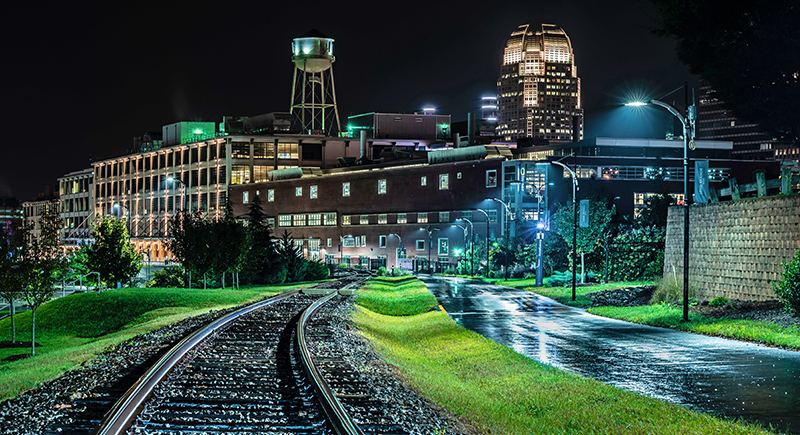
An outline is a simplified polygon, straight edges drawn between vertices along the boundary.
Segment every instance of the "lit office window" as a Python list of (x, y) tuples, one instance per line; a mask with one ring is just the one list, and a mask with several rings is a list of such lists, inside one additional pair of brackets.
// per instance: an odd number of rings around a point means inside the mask
[(385, 179), (382, 179), (378, 180), (378, 194), (386, 194), (387, 188)]
[(439, 177), (439, 189), (442, 190), (448, 190), (449, 188), (449, 174), (440, 174)]
[(310, 185), (309, 194), (311, 199), (317, 199), (318, 195), (318, 186), (316, 185), (312, 185), (311, 187)]
[(407, 213), (398, 213), (397, 216), (397, 223), (399, 224), (403, 224), (407, 223)]
[(428, 221), (428, 216), (426, 212), (422, 212), (417, 214), (417, 223), (427, 223)]
[(296, 197), (301, 197), (303, 195), (302, 190), (303, 190), (302, 187), (296, 187), (295, 189), (295, 193)]
[(268, 189), (268, 193), (267, 198), (268, 196), (268, 202), (274, 202), (275, 198), (275, 196), (274, 189)]
[(350, 195), (350, 182), (344, 182), (342, 185), (342, 196), (345, 197), (349, 197)]

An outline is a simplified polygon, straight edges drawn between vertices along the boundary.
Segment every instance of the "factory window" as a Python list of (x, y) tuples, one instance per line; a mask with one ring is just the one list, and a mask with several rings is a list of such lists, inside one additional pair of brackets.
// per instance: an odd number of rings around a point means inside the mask
[(279, 226), (282, 227), (290, 227), (291, 225), (291, 215), (279, 215), (278, 220)]
[(316, 185), (312, 185), (309, 190), (310, 198), (313, 199), (317, 199), (318, 195), (318, 186)]
[(246, 191), (244, 192), (243, 193), (243, 201), (242, 199), (243, 204), (248, 204), (249, 202), (249, 193), (250, 192)]
[(343, 215), (342, 218), (342, 225), (350, 225), (351, 223), (351, 217), (348, 215)]
[(296, 187), (295, 189), (295, 193), (296, 197), (302, 197), (303, 194), (302, 191), (303, 190), (302, 187)]
[(490, 222), (497, 222), (497, 210), (489, 210), (487, 211), (488, 217)]
[(349, 197), (350, 195), (350, 182), (344, 182), (342, 185), (342, 196), (345, 197)]
[(445, 223), (450, 221), (449, 214), (449, 212), (440, 212), (439, 215), (439, 222), (441, 223)]
[[(355, 238), (351, 236), (347, 236), (349, 237), (344, 237), (343, 242), (343, 247), (354, 247), (355, 245)], [(345, 256), (348, 258), (349, 260), (349, 256)]]
[(268, 193), (267, 196), (268, 202), (274, 202), (275, 198), (275, 194), (274, 189), (268, 189)]
[(492, 188), (497, 187), (497, 170), (487, 170), (486, 173), (486, 188)]
[(422, 212), (417, 214), (417, 223), (427, 223), (428, 221), (428, 217), (426, 212)]
[(378, 217), (378, 224), (386, 224), (387, 222), (387, 214), (379, 214)]
[(247, 165), (232, 165), (231, 170), (231, 184), (245, 184), (250, 183), (250, 167)]
[(473, 217), (473, 212), (470, 210), (465, 210), (461, 212), (461, 218), (466, 220), (470, 220), (471, 221)]
[(427, 177), (425, 176), (421, 176), (420, 180), (421, 182), (420, 186), (426, 186), (427, 184)]
[(381, 179), (379, 180), (378, 181), (378, 194), (385, 194), (387, 190), (386, 181), (386, 179)]
[(305, 226), (306, 224), (306, 215), (304, 214), (296, 214), (294, 215), (293, 216), (293, 226)]
[(327, 238), (327, 247), (332, 247), (332, 238)]
[(283, 159), (298, 159), (298, 143), (278, 143), (278, 158)]
[(463, 173), (459, 172), (457, 174), (457, 179), (461, 179), (462, 178), (462, 174)]
[(250, 144), (248, 143), (233, 142), (231, 145), (231, 158), (241, 158), (246, 159), (250, 157)]
[(416, 250), (419, 251), (424, 251), (425, 249), (425, 240), (416, 240)]
[(449, 189), (449, 174), (440, 174), (439, 177), (439, 189), (441, 190), (445, 190)]
[(407, 213), (398, 213), (397, 216), (397, 223), (399, 224), (403, 224), (407, 223)]
[(366, 246), (366, 237), (367, 236), (363, 235), (361, 237), (361, 246)]
[(365, 225), (369, 224), (369, 220), (368, 215), (360, 215), (359, 224), (364, 225)]
[(254, 182), (263, 182), (268, 181), (268, 166), (254, 166), (253, 168)]
[(383, 235), (380, 235), (379, 238), (379, 247), (382, 248), (386, 248), (387, 244), (387, 236)]
[(275, 226), (275, 218), (268, 218), (268, 226), (274, 228)]
[(322, 214), (320, 213), (313, 213), (308, 215), (308, 225), (311, 226), (317, 226), (321, 225), (322, 219)]
[(337, 225), (336, 224), (336, 212), (326, 212), (328, 213), (324, 213), (323, 220), (324, 218), (324, 225), (329, 226)]

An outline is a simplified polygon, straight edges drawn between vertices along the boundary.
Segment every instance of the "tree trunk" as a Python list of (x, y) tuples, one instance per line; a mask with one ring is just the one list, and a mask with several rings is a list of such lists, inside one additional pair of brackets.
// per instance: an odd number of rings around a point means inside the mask
[(35, 324), (36, 318), (36, 306), (34, 305), (30, 308), (32, 308), (32, 322), (31, 329), (32, 327), (31, 340), (31, 351), (32, 349), (31, 355), (35, 357), (35, 333), (36, 327), (35, 329), (36, 323)]
[(203, 288), (204, 290), (207, 289), (207, 273), (204, 273), (204, 277)]
[(223, 272), (222, 275), (222, 280), (221, 285), (222, 283), (222, 288), (225, 289), (225, 272)]

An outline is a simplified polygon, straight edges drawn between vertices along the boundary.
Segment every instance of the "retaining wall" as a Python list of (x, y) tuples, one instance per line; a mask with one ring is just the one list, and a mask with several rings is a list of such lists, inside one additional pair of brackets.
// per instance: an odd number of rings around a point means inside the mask
[[(772, 280), (782, 279), (782, 261), (793, 258), (800, 245), (800, 195), (795, 194), (748, 199), (710, 204), (696, 204), (690, 206), (689, 286), (696, 291), (697, 300), (709, 300), (720, 295), (730, 299), (751, 300), (771, 300), (776, 298), (772, 289)], [(673, 272), (681, 289), (683, 280), (683, 243), (684, 213), (682, 205), (669, 208), (665, 252), (664, 276), (673, 279)]]

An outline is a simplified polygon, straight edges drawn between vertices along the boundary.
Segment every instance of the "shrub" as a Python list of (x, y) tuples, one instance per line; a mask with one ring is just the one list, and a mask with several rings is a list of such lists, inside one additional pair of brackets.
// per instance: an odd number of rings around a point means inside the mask
[(378, 276), (386, 276), (391, 273), (387, 273), (387, 269), (384, 267), (382, 266), (377, 269), (376, 274)]
[(320, 261), (307, 261), (305, 272), (305, 280), (312, 281), (320, 280), (328, 278), (330, 271), (327, 265), (326, 265)]
[[(654, 293), (650, 300), (650, 304), (664, 303), (671, 304), (681, 303), (683, 300), (683, 282), (678, 282), (674, 276), (666, 276), (660, 280)], [(690, 286), (689, 289), (689, 299), (694, 298), (695, 293), (695, 289)]]
[(457, 275), (458, 273), (457, 269), (449, 268), (447, 270), (446, 268), (443, 272), (444, 275)]
[(564, 286), (572, 281), (572, 273), (569, 271), (560, 272), (556, 271), (549, 277), (544, 279), (545, 286), (550, 287), (559, 287)]
[(145, 287), (156, 287), (160, 288), (173, 287), (181, 287), (185, 286), (185, 272), (181, 266), (171, 266), (154, 272), (150, 281), (145, 284)]
[(773, 282), (773, 289), (777, 297), (784, 305), (785, 310), (795, 316), (800, 315), (800, 251), (798, 249), (793, 260), (782, 262), (783, 268), (783, 279)]
[[(509, 277), (514, 278), (523, 278), (529, 275), (533, 272), (533, 269), (524, 265), (517, 264), (509, 268)], [(535, 277), (535, 271), (534, 274)]]
[(729, 299), (720, 296), (713, 299), (709, 302), (709, 306), (716, 307), (722, 307), (730, 303)]

